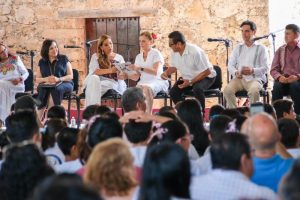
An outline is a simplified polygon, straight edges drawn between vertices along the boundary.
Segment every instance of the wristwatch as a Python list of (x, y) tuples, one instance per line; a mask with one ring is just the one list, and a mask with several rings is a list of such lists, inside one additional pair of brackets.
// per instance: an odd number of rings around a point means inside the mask
[(142, 67), (141, 66), (140, 71), (144, 71), (144, 68)]
[(192, 80), (189, 81), (189, 86), (193, 86)]

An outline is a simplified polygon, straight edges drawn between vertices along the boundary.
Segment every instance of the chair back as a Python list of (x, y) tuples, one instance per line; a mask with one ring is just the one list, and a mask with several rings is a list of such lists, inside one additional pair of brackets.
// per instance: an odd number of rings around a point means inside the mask
[(222, 88), (222, 83), (223, 85), (222, 78), (222, 71), (220, 67), (216, 65), (214, 65), (214, 69), (216, 72), (216, 76), (214, 84), (208, 89), (217, 89), (221, 90)]

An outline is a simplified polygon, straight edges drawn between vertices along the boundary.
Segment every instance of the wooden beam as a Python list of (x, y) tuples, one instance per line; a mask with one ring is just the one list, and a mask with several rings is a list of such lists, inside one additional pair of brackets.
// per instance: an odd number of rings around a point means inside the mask
[(60, 18), (101, 18), (122, 17), (128, 17), (147, 16), (151, 16), (155, 15), (158, 11), (158, 9), (150, 8), (136, 8), (132, 9), (115, 9), (111, 10), (99, 9), (94, 9), (82, 10), (74, 9), (62, 10), (58, 11), (58, 14)]

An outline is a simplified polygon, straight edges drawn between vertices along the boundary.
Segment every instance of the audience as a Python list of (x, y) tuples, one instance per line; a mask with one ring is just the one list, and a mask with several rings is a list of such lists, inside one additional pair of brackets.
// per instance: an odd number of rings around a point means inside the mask
[(1, 200), (23, 200), (31, 197), (35, 186), (39, 185), (42, 180), (50, 175), (54, 174), (53, 169), (48, 165), (45, 157), (38, 147), (34, 144), (27, 140), (19, 143), (15, 143), (8, 147), (5, 153), (4, 160), (0, 173), (0, 183)]
[(177, 198), (184, 199), (189, 199), (190, 197), (189, 187), (191, 174), (190, 173), (190, 163), (187, 155), (182, 148), (175, 144), (162, 142), (162, 143), (149, 147), (146, 157), (143, 170), (148, 173), (143, 173), (138, 200), (169, 200)]
[(273, 106), (276, 112), (277, 118), (278, 119), (285, 118), (294, 119), (296, 118), (296, 114), (294, 110), (293, 102), (289, 100), (280, 99), (273, 102)]
[(216, 105), (214, 105), (210, 108), (209, 113), (209, 119), (210, 121), (215, 117), (221, 114), (225, 109), (226, 108), (222, 105), (218, 104)]
[(242, 129), (245, 134), (249, 136), (249, 139), (253, 153), (254, 172), (251, 178), (253, 182), (257, 184), (262, 186), (266, 186), (277, 192), (278, 188), (278, 184), (281, 179), (287, 172), (290, 169), (294, 159), (284, 159), (276, 153), (276, 145), (280, 140), (280, 136), (277, 125), (274, 119), (269, 115), (265, 113), (261, 113), (253, 116), (248, 119)]
[(83, 183), (81, 178), (78, 176), (74, 174), (59, 174), (61, 175), (56, 175), (46, 179), (43, 183), (36, 188), (32, 200), (102, 200), (97, 192), (88, 187)]
[(229, 132), (214, 139), (211, 145), (210, 150), (213, 170), (205, 175), (193, 178), (191, 186), (191, 199), (220, 199), (224, 200), (241, 199), (276, 199), (276, 196), (274, 192), (268, 188), (259, 186), (251, 182), (249, 178), (251, 177), (253, 169), (250, 146), (247, 141), (247, 137), (235, 132)]
[(146, 105), (145, 100), (146, 100), (142, 89), (137, 87), (130, 87), (132, 88), (128, 88), (123, 94), (121, 100), (122, 107), (125, 113), (127, 113), (131, 111), (141, 110), (142, 111), (146, 111)]
[(126, 135), (128, 140), (132, 145), (133, 146), (129, 148), (134, 158), (134, 166), (141, 168), (142, 168), (144, 161), (146, 153), (148, 141), (150, 136), (152, 132), (152, 122), (147, 122), (141, 123), (143, 122), (138, 123), (133, 120), (130, 120), (129, 123), (125, 123), (124, 131)]
[(65, 157), (65, 162), (59, 165), (56, 165), (55, 168), (56, 172), (63, 173), (74, 173), (81, 168), (82, 168), (82, 164), (79, 158), (78, 154), (78, 150), (76, 146), (77, 138), (79, 130), (74, 128), (67, 128), (69, 127), (62, 129), (59, 133), (57, 137), (57, 142), (60, 149), (64, 155)]
[(284, 118), (280, 118), (282, 119), (278, 120), (278, 128), (281, 135), (281, 143), (286, 147), (288, 152), (292, 155), (293, 158), (297, 158), (300, 157), (300, 151), (299, 144), (300, 140), (299, 131), (299, 126), (297, 121), (292, 119)]
[(178, 111), (178, 115), (181, 120), (188, 126), (190, 132), (193, 136), (194, 137), (192, 143), (196, 149), (200, 157), (204, 154), (204, 153), (209, 144), (208, 134), (204, 127), (203, 118), (201, 114), (198, 113), (202, 113), (202, 109), (200, 104), (198, 100), (194, 99), (189, 99), (179, 103), (177, 111)]
[(53, 168), (57, 165), (61, 164), (65, 161), (65, 157), (62, 152), (57, 143), (57, 136), (60, 131), (64, 128), (67, 127), (67, 122), (64, 120), (55, 118), (48, 121), (44, 131), (43, 133), (42, 142), (42, 149), (43, 149), (48, 161)]
[(47, 114), (47, 118), (48, 120), (53, 119), (61, 119), (67, 121), (66, 111), (65, 110), (63, 106), (57, 105), (52, 106), (48, 111)]
[(133, 164), (133, 158), (131, 154), (127, 145), (120, 139), (116, 138), (108, 140), (97, 145), (90, 156), (86, 166), (86, 172), (84, 176), (84, 179), (87, 184), (98, 190), (101, 195), (105, 200), (116, 199), (137, 199), (133, 197), (137, 196), (137, 182), (135, 178), (135, 172)]
[(288, 174), (284, 177), (281, 183), (280, 192), (279, 192), (281, 200), (299, 200), (300, 198), (300, 159), (297, 159), (294, 164), (292, 168)]

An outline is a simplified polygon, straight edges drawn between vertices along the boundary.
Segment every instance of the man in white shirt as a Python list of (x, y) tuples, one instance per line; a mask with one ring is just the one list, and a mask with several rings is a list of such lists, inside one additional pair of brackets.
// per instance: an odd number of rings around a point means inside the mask
[(205, 101), (204, 90), (208, 89), (214, 83), (216, 75), (216, 71), (214, 70), (213, 66), (209, 61), (207, 56), (201, 48), (193, 44), (187, 43), (183, 34), (177, 30), (173, 32), (168, 35), (169, 41), (169, 46), (173, 51), (170, 58), (170, 67), (160, 76), (164, 79), (167, 79), (168, 76), (173, 73), (178, 69), (182, 77), (180, 77), (172, 88), (170, 92), (171, 99), (175, 104), (178, 102), (183, 100), (182, 96), (184, 92), (192, 89), (196, 98), (200, 101), (202, 107), (203, 113), (205, 108)]
[(191, 193), (191, 199), (229, 200), (236, 199), (269, 199), (267, 200), (277, 199), (275, 193), (271, 190), (265, 187), (259, 186), (251, 182), (249, 178), (252, 175), (253, 169), (250, 146), (247, 140), (248, 140), (246, 136), (238, 133), (228, 133), (219, 137), (213, 141), (210, 150), (213, 170), (204, 176), (193, 177), (190, 189)]
[(227, 108), (233, 108), (237, 107), (236, 103), (236, 99), (235, 92), (246, 90), (250, 99), (250, 103), (254, 103), (259, 101), (259, 93), (263, 86), (266, 81), (266, 75), (269, 70), (268, 61), (268, 56), (266, 47), (253, 41), (256, 31), (256, 26), (254, 22), (250, 21), (244, 21), (240, 26), (244, 43), (238, 44), (236, 48), (233, 51), (231, 56), (229, 60), (228, 66), (229, 76), (232, 76), (232, 79), (224, 89), (224, 94), (227, 104)]

